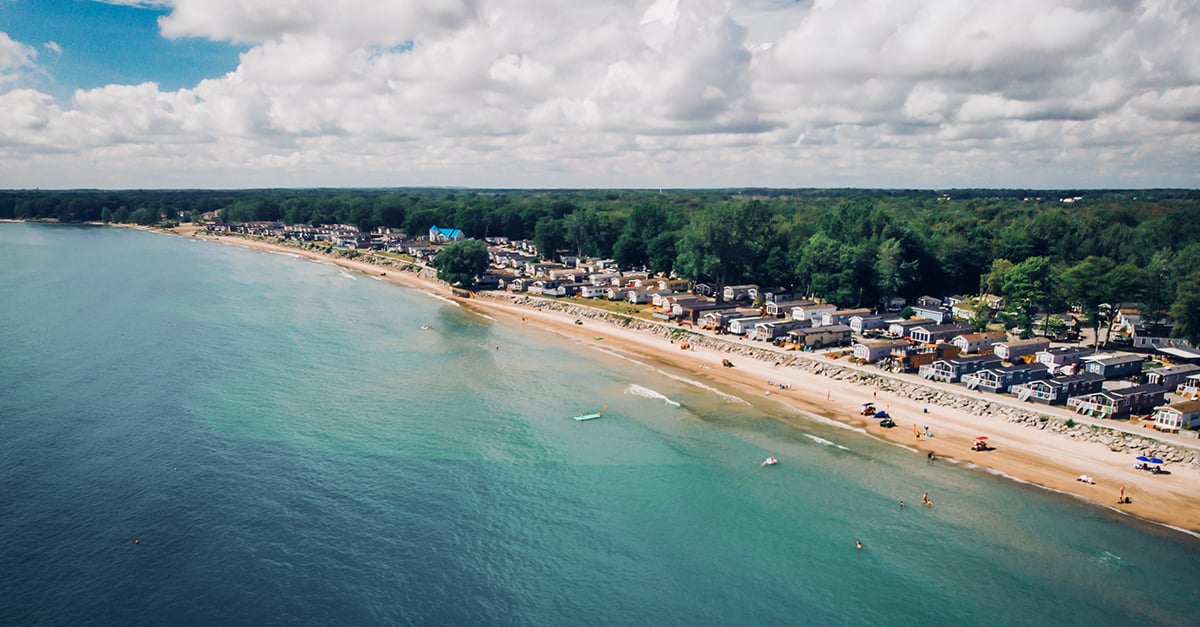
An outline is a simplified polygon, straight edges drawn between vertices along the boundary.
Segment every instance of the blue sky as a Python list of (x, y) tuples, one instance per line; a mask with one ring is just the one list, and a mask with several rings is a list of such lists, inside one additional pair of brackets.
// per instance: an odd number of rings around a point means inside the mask
[(1200, 5), (1193, 0), (596, 0), (583, 3), (539, 0), (0, 0), (0, 188), (411, 186), (521, 187), (986, 187), (1083, 188), (1200, 187)]
[[(239, 54), (248, 47), (192, 37), (170, 40), (159, 35), (157, 19), (169, 12), (164, 8), (122, 6), (88, 0), (0, 0), (0, 27), (13, 39), (37, 46), (43, 74), (32, 77), (32, 83), (61, 100), (68, 99), (75, 89), (87, 89), (112, 84), (135, 84), (154, 80), (164, 91), (193, 86), (204, 78), (222, 75), (237, 68)], [(52, 41), (62, 50), (60, 54), (44, 46)]]

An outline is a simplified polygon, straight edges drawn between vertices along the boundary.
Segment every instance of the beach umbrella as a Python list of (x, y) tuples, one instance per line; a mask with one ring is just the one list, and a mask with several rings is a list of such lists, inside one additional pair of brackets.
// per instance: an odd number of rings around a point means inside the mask
[(1164, 463), (1162, 459), (1156, 458), (1149, 458), (1148, 463), (1159, 465), (1160, 465)]
[(978, 436), (974, 439), (979, 440), (987, 440), (988, 438), (988, 436)]
[(1135, 459), (1140, 462), (1144, 462), (1147, 463), (1151, 462), (1151, 458), (1144, 456), (1137, 456)]

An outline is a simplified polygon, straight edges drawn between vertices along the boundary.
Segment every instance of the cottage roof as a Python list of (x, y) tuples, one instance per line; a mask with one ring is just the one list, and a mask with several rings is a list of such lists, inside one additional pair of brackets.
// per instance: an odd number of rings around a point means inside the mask
[(1081, 374), (1057, 377), (1040, 382), (1056, 386), (1065, 385), (1072, 383), (1080, 382), (1103, 381), (1103, 376), (1092, 373)]
[(907, 347), (909, 344), (907, 340), (862, 340), (855, 345), (864, 345), (869, 348), (884, 348)]
[(791, 330), (788, 334), (794, 334), (798, 336), (802, 335), (826, 333), (851, 333), (852, 329), (846, 325), (828, 325), (830, 326), (810, 327), (803, 327)]
[(1161, 347), (1157, 349), (1158, 352), (1164, 354), (1180, 359), (1200, 359), (1200, 350), (1184, 346), (1171, 346), (1169, 347)]
[(932, 320), (924, 318), (913, 318), (908, 320), (902, 319), (894, 319), (886, 321), (891, 325), (898, 325), (904, 328), (913, 328), (933, 323)]
[(958, 364), (967, 364), (977, 362), (992, 362), (999, 363), (1001, 362), (1000, 358), (989, 354), (987, 355), (978, 355), (953, 358), (945, 361)]
[(1162, 376), (1166, 376), (1182, 374), (1188, 374), (1200, 372), (1200, 365), (1190, 364), (1182, 364), (1173, 366), (1165, 367), (1151, 371), (1149, 374), (1156, 374)]
[(1188, 414), (1196, 412), (1200, 412), (1200, 400), (1194, 400), (1175, 403), (1169, 405), (1155, 408), (1159, 410), (1166, 410), (1175, 411), (1181, 414)]
[(1151, 384), (1140, 385), (1112, 390), (1106, 390), (1101, 392), (1110, 398), (1135, 396), (1143, 394), (1165, 393), (1168, 390), (1166, 386)]
[(1113, 356), (1092, 360), (1096, 363), (1107, 366), (1138, 362), (1143, 361), (1143, 357), (1139, 355), (1113, 355)]
[(1001, 344), (1009, 348), (1017, 347), (1036, 346), (1049, 346), (1049, 340), (1044, 338), (1030, 338), (1026, 339), (1019, 339), (1009, 340)]
[(965, 328), (970, 328), (970, 325), (965, 325), (949, 323), (950, 324), (935, 324), (917, 327), (913, 329), (915, 331), (919, 329), (931, 333), (939, 333), (963, 330)]

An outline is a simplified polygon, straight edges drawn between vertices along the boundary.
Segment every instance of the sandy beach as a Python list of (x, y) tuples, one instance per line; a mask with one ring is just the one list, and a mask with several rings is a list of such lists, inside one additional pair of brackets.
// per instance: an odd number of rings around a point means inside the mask
[[(923, 405), (916, 401), (847, 380), (840, 380), (749, 358), (737, 358), (734, 368), (721, 367), (728, 353), (697, 346), (685, 351), (665, 337), (591, 319), (580, 325), (568, 314), (525, 307), (497, 298), (454, 298), (446, 285), (411, 272), (251, 238), (206, 236), (187, 225), (170, 233), (261, 250), (301, 255), (454, 299), (469, 309), (485, 313), (507, 324), (530, 324), (580, 344), (602, 343), (605, 350), (626, 354), (642, 362), (664, 365), (685, 371), (695, 378), (745, 396), (766, 397), (780, 405), (773, 417), (800, 426), (813, 414), (859, 428), (870, 435), (909, 448), (923, 458), (933, 453), (936, 463), (962, 463), (1073, 496), (1102, 507), (1200, 535), (1200, 470), (1189, 464), (1168, 464), (1169, 474), (1156, 475), (1133, 468), (1133, 457), (1095, 442), (1082, 441), (1008, 421), (983, 417), (949, 407)], [(866, 401), (889, 411), (898, 427), (882, 429), (876, 420), (865, 420), (858, 412)], [(993, 450), (978, 452), (969, 450), (973, 438), (986, 434)], [(934, 437), (916, 437), (914, 429), (928, 426)], [(1122, 489), (1131, 502), (1117, 505), (1117, 498)], [(1081, 474), (1093, 477), (1094, 485), (1076, 480)], [(938, 507), (953, 507), (953, 503), (938, 502)], [(780, 390), (778, 383), (789, 384)]]

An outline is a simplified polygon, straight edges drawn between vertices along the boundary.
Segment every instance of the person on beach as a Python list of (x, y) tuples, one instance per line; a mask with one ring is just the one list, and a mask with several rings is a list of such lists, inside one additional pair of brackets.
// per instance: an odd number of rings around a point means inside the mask
[(934, 454), (931, 450), (929, 453), (928, 451), (928, 461), (932, 461), (935, 459)]

